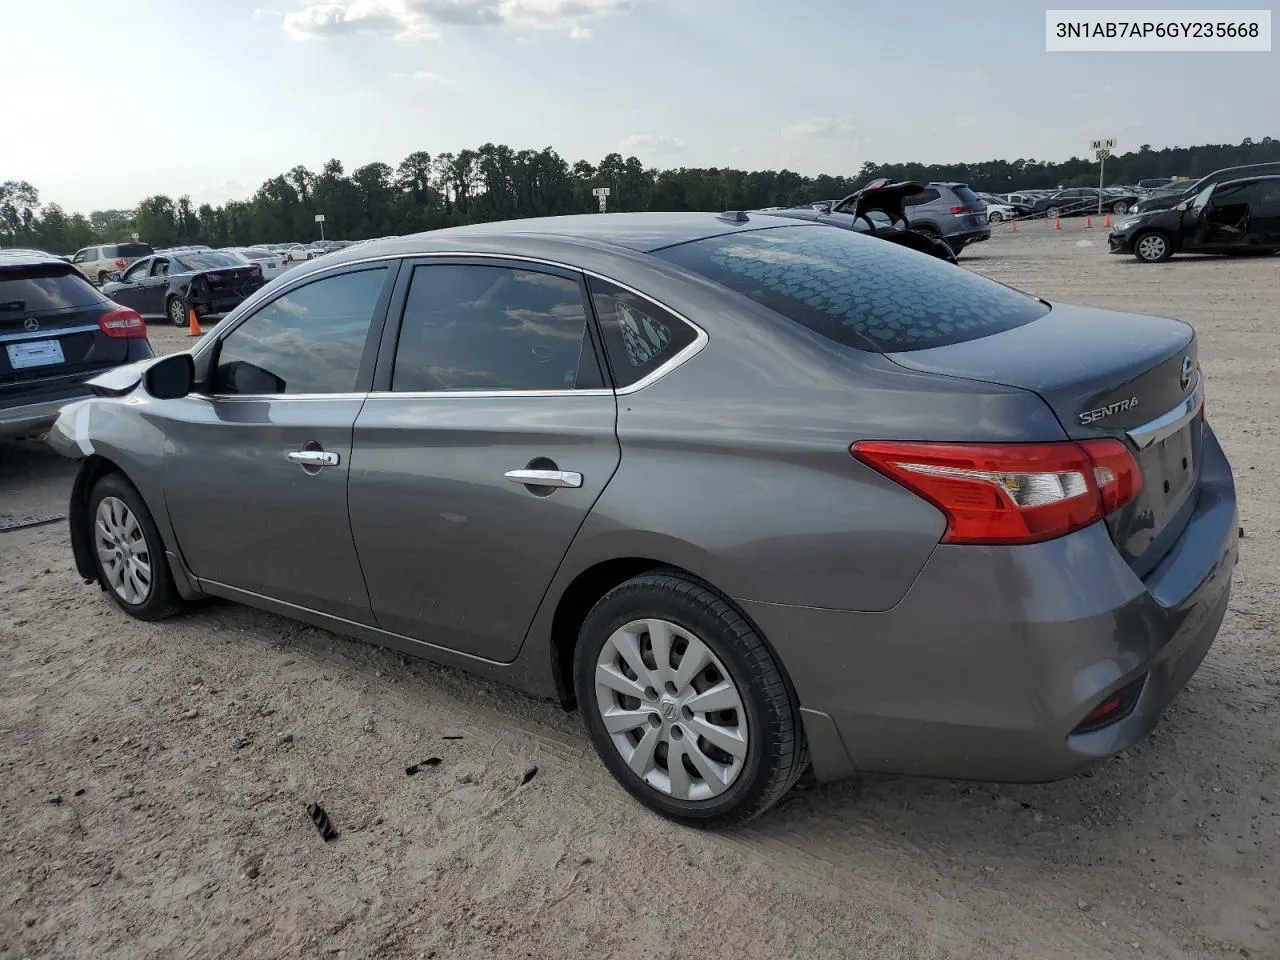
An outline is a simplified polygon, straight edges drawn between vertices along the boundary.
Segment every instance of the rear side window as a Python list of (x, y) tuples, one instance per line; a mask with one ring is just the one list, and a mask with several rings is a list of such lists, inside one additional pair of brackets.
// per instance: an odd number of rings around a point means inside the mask
[(405, 306), (392, 377), (393, 392), (497, 391), (548, 391), (603, 386), (587, 327), (587, 315), (579, 283), (561, 276), (501, 266), (444, 264), (415, 267)]
[(617, 388), (627, 387), (645, 378), (695, 341), (696, 332), (686, 323), (644, 298), (606, 281), (591, 278), (588, 282), (596, 315), (600, 326), (606, 356)]
[(152, 255), (153, 251), (149, 245), (138, 243), (117, 244), (115, 255), (121, 257), (134, 258)]
[(903, 206), (917, 206), (927, 204), (940, 199), (940, 192), (934, 188), (928, 188), (919, 193), (905, 198), (903, 202)]
[(1046, 315), (1050, 308), (1034, 298), (936, 258), (857, 233), (820, 226), (795, 226), (726, 235), (671, 247), (656, 254), (751, 299), (836, 342), (872, 352), (908, 351), (968, 341), (1020, 326)]
[(951, 187), (952, 192), (965, 204), (974, 205), (981, 203), (981, 198), (968, 186), (963, 184)]
[(105, 298), (78, 273), (66, 267), (44, 266), (14, 269), (0, 269), (0, 317), (21, 313), (96, 306), (105, 302)]

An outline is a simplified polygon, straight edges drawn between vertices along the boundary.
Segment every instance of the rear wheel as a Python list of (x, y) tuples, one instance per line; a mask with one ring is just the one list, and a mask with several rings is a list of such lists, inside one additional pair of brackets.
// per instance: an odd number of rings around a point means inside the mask
[(183, 300), (178, 297), (171, 297), (168, 301), (166, 311), (171, 322), (174, 326), (183, 327), (188, 325), (187, 312)]
[(170, 616), (179, 609), (180, 601), (172, 580), (162, 540), (149, 511), (134, 487), (120, 473), (109, 473), (97, 481), (90, 495), (88, 509), (95, 565), (101, 585), (124, 611), (138, 619), (150, 621)]
[(758, 633), (724, 597), (696, 579), (676, 571), (656, 571), (635, 578), (613, 589), (595, 605), (583, 624), (575, 654), (575, 685), (587, 730), (600, 757), (613, 776), (644, 805), (669, 818), (691, 826), (722, 827), (753, 820), (773, 806), (802, 774), (808, 762), (797, 706), (779, 663)]
[(1047, 208), (1045, 216), (1049, 219), (1058, 219), (1061, 215), (1061, 208), (1054, 206)]
[(1167, 236), (1157, 231), (1150, 231), (1140, 235), (1135, 239), (1133, 248), (1135, 257), (1141, 261), (1149, 263), (1156, 263), (1166, 261), (1172, 255), (1172, 245)]
[(98, 274), (98, 281), (99, 287), (110, 281), (110, 274), (104, 271), (100, 271)]
[(989, 222), (995, 223), (999, 223), (1004, 220), (1004, 216), (1002, 212), (998, 210), (994, 210), (989, 212), (988, 216)]

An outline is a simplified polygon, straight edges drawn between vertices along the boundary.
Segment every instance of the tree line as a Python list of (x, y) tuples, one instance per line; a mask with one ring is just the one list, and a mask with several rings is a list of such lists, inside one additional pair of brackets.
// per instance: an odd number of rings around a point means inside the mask
[[(595, 165), (583, 159), (571, 164), (552, 149), (524, 150), (488, 143), (478, 148), (434, 155), (422, 150), (412, 153), (394, 167), (377, 161), (347, 172), (339, 159), (330, 159), (318, 173), (300, 165), (265, 182), (248, 200), (194, 206), (189, 196), (148, 195), (133, 208), (69, 213), (56, 203), (41, 204), (38, 189), (24, 181), (0, 181), (0, 246), (32, 247), (64, 254), (93, 243), (126, 240), (133, 234), (156, 247), (198, 242), (216, 246), (318, 239), (317, 214), (324, 214), (327, 238), (356, 240), (494, 220), (591, 212), (598, 208), (592, 189), (608, 186), (610, 211), (713, 211), (762, 208), (844, 197), (875, 177), (968, 183), (976, 190), (996, 192), (1097, 184), (1098, 168), (1095, 160), (1079, 158), (1058, 162), (1027, 159), (941, 164), (865, 162), (854, 176), (807, 176), (791, 171), (746, 171), (727, 168), (648, 169), (638, 158), (612, 153)], [(1280, 140), (1267, 137), (1242, 143), (1154, 149), (1148, 145), (1106, 161), (1107, 184), (1132, 184), (1141, 179), (1169, 176), (1197, 177), (1223, 167), (1280, 160)]]

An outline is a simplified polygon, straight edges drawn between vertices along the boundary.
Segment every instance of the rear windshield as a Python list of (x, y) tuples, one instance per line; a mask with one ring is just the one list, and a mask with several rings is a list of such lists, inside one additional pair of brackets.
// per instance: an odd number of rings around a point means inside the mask
[(19, 270), (0, 268), (0, 318), (19, 313), (94, 306), (104, 302), (103, 296), (77, 272), (68, 268), (50, 265), (46, 267), (24, 267)]
[(958, 198), (964, 203), (974, 205), (984, 202), (968, 185), (951, 186), (951, 189)]
[(1050, 309), (1041, 301), (942, 260), (872, 237), (823, 225), (795, 226), (724, 235), (660, 250), (655, 254), (739, 293), (840, 344), (874, 352), (908, 351), (969, 341), (1024, 325), (1045, 315)]
[(189, 251), (170, 257), (182, 267), (189, 270), (203, 270), (238, 266), (243, 264), (243, 259), (232, 254), (213, 251)]

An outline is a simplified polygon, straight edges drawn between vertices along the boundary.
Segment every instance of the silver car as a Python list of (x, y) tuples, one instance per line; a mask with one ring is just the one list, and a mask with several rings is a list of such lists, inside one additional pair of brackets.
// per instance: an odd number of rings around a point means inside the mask
[(760, 816), (809, 768), (821, 780), (872, 770), (1033, 782), (1067, 776), (1142, 739), (1206, 654), (1225, 612), (1236, 553), (1236, 499), (1230, 467), (1208, 423), (1194, 331), (1181, 322), (1048, 303), (896, 244), (820, 224), (742, 213), (596, 215), (467, 227), (360, 245), (302, 266), (250, 297), (193, 350), (121, 369), (95, 380), (95, 397), (63, 411), (50, 442), (81, 461), (69, 508), (76, 568), (131, 616), (154, 621), (206, 596), (227, 598), (508, 682), (579, 708), (605, 767), (644, 804), (682, 823), (723, 826)]

